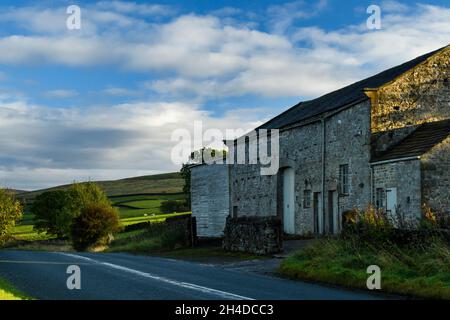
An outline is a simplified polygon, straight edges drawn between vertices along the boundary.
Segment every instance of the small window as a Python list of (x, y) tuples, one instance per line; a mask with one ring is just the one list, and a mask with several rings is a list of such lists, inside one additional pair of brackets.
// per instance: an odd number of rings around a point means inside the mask
[(339, 172), (340, 192), (340, 193), (345, 195), (349, 193), (349, 165), (347, 164), (343, 164), (345, 165), (340, 165)]
[(306, 208), (311, 208), (311, 199), (312, 191), (310, 190), (304, 190), (303, 207)]
[(376, 205), (377, 209), (381, 209), (383, 210), (385, 209), (385, 205), (386, 197), (385, 190), (382, 188), (377, 188), (376, 191)]
[(237, 217), (238, 215), (238, 206), (233, 206), (233, 217)]

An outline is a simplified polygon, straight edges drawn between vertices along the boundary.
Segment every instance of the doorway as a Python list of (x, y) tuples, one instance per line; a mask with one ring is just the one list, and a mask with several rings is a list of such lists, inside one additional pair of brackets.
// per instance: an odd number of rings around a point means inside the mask
[(397, 211), (397, 188), (387, 188), (386, 191), (386, 212), (389, 217), (395, 221), (397, 217), (396, 214), (397, 214), (396, 209)]
[(338, 199), (338, 195), (337, 191), (329, 191), (328, 196), (328, 232), (331, 234), (337, 234), (339, 233), (341, 228), (340, 229), (341, 223), (339, 218)]
[(314, 232), (316, 234), (321, 234), (323, 229), (322, 230), (322, 225), (320, 219), (321, 213), (323, 212), (322, 207), (322, 200), (321, 193), (319, 192), (315, 192), (314, 195), (313, 202), (313, 206)]
[(293, 168), (286, 168), (283, 172), (283, 228), (285, 233), (290, 234), (295, 234), (295, 204), (294, 200), (295, 192), (295, 172)]

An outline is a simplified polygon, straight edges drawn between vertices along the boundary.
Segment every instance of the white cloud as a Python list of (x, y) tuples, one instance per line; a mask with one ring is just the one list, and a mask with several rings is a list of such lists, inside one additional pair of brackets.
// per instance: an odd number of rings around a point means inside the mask
[(298, 0), (296, 1), (274, 5), (270, 6), (267, 11), (269, 16), (269, 23), (275, 33), (280, 34), (284, 34), (287, 30), (296, 20), (301, 19), (307, 19), (317, 15), (328, 6), (328, 0), (321, 0), (313, 1), (313, 3), (302, 0)]
[[(91, 32), (61, 35), (50, 33), (46, 35), (11, 36), (0, 38), (0, 63), (17, 64), (40, 63), (68, 65), (72, 66), (111, 65), (143, 73), (157, 71), (158, 77), (151, 86), (155, 91), (168, 94), (172, 91), (177, 95), (184, 93), (196, 94), (202, 97), (218, 97), (252, 94), (271, 96), (313, 97), (327, 92), (364, 77), (448, 44), (450, 32), (450, 8), (425, 5), (410, 6), (406, 13), (401, 3), (386, 1), (383, 5), (390, 10), (383, 16), (383, 30), (373, 31), (365, 29), (365, 22), (339, 30), (327, 31), (317, 27), (290, 29), (289, 35), (273, 34), (242, 25), (230, 23), (225, 19), (211, 15), (183, 15), (164, 23), (149, 23), (135, 16), (131, 17), (125, 14), (137, 9), (133, 5), (126, 10), (123, 3), (116, 4), (116, 9), (100, 13), (93, 7), (88, 9), (96, 13), (90, 18)], [(287, 14), (302, 15), (290, 7), (306, 6), (301, 1), (269, 8), (272, 16)], [(313, 10), (323, 10), (326, 6), (326, 1), (314, 2)], [(126, 28), (104, 29), (109, 23)]]
[(69, 183), (75, 179), (80, 180), (84, 178), (100, 179), (130, 176), (175, 170), (179, 170), (178, 166), (170, 161), (171, 150), (177, 142), (171, 142), (171, 135), (174, 130), (184, 128), (193, 133), (194, 121), (202, 121), (204, 128), (217, 128), (223, 132), (227, 129), (250, 129), (261, 123), (255, 111), (251, 113), (246, 110), (233, 110), (220, 117), (215, 117), (195, 104), (189, 104), (178, 102), (150, 102), (146, 101), (103, 107), (59, 109), (30, 104), (23, 100), (5, 102), (0, 100), (0, 148), (3, 152), (0, 156), (0, 184), (15, 188), (32, 188), (49, 186), (61, 183)]
[(114, 87), (108, 87), (103, 90), (103, 94), (104, 93), (111, 96), (121, 97), (132, 96), (136, 96), (141, 95), (141, 92), (136, 90), (126, 89), (128, 88)]
[(384, 13), (403, 13), (409, 10), (409, 7), (406, 5), (400, 2), (393, 0), (386, 0), (381, 3), (381, 7)]
[(54, 90), (52, 90), (44, 92), (44, 96), (48, 98), (69, 98), (74, 97), (78, 95), (78, 92), (74, 90), (58, 89)]

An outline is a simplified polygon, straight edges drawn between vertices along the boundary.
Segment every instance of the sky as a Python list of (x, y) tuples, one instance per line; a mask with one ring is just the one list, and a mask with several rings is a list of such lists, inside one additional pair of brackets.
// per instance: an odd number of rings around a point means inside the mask
[[(173, 132), (182, 127), (192, 133), (195, 124), (201, 122), (204, 129), (251, 129), (301, 101), (314, 98), (449, 44), (450, 40), (450, 3), (446, 0), (401, 1), (329, 0), (270, 1), (262, 0), (230, 1), (221, 0), (115, 1), (4, 1), (0, 2), (0, 185), (9, 188), (32, 190), (77, 181), (114, 179), (179, 170), (179, 165), (171, 161), (171, 153), (177, 142), (172, 139)], [(66, 12), (69, 5), (77, 5), (81, 11), (81, 29), (67, 29), (66, 22), (70, 15)], [(369, 5), (378, 5), (381, 9), (381, 29), (373, 30), (367, 27)]]

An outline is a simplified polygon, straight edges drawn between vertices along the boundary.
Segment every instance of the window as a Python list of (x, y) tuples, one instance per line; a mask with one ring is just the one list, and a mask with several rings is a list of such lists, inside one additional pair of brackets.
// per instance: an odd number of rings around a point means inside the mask
[(345, 165), (340, 165), (339, 172), (340, 194), (348, 194), (349, 192), (349, 165), (347, 164), (343, 164)]
[(233, 217), (237, 217), (238, 215), (238, 206), (233, 206)]
[(303, 205), (304, 208), (311, 208), (311, 199), (312, 191), (310, 190), (304, 190)]
[(385, 190), (382, 188), (377, 188), (376, 191), (376, 205), (377, 209), (382, 209), (384, 210), (386, 206), (385, 205), (386, 197)]

